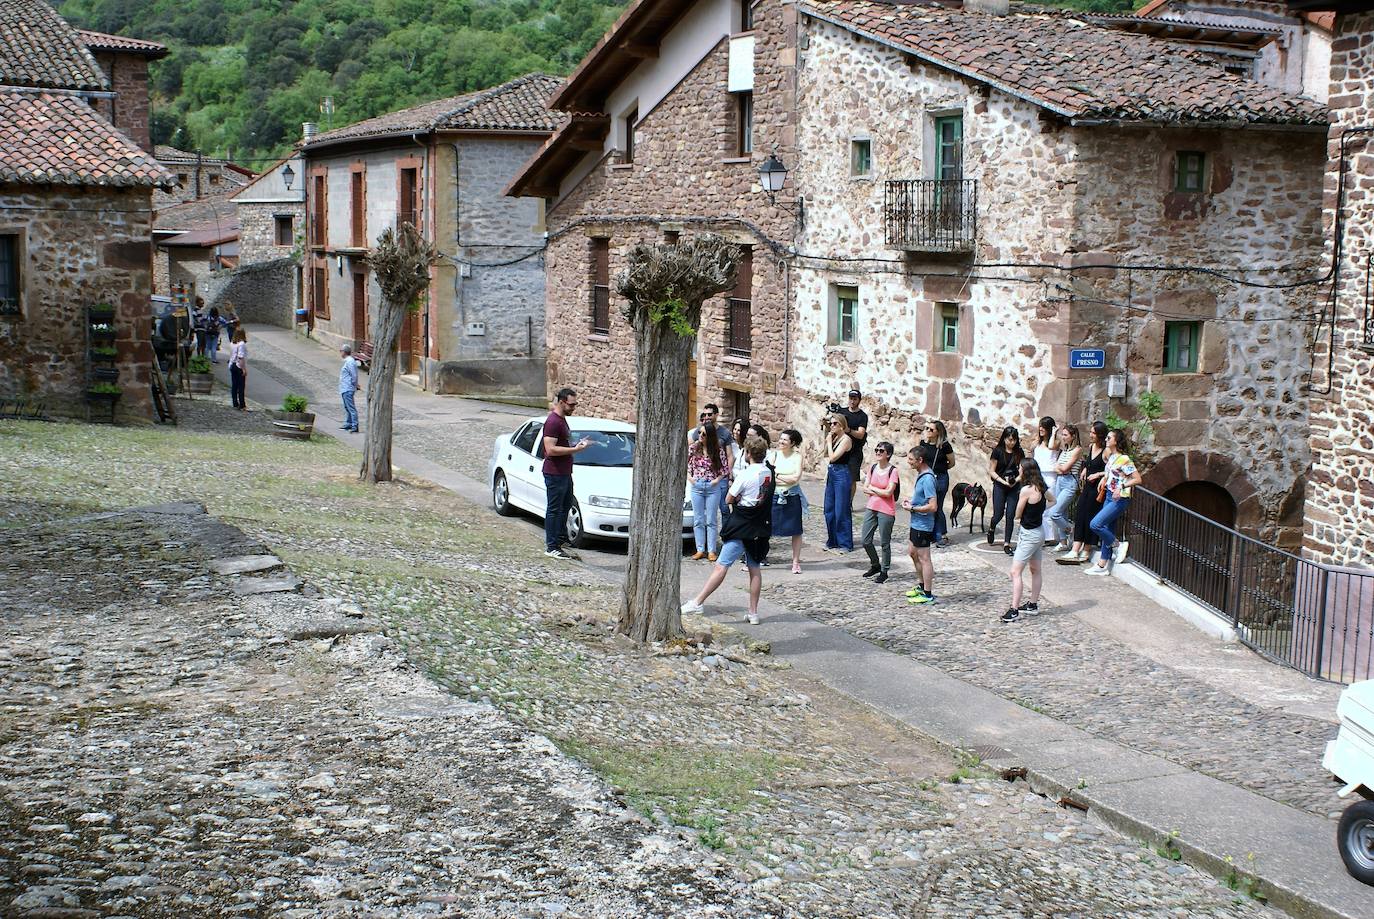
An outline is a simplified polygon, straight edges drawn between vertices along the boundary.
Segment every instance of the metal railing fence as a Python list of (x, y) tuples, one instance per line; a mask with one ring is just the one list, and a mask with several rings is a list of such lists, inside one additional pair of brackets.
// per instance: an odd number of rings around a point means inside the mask
[(1374, 572), (1325, 565), (1297, 556), (1226, 527), (1138, 485), (1133, 491), (1124, 531), (1131, 561), (1228, 620), (1244, 643), (1266, 656), (1317, 678), (1345, 683), (1374, 678)]
[(885, 182), (884, 205), (884, 222), (886, 243), (889, 247), (914, 251), (937, 252), (966, 252), (973, 248), (977, 233), (977, 181), (966, 179), (945, 180), (892, 180)]

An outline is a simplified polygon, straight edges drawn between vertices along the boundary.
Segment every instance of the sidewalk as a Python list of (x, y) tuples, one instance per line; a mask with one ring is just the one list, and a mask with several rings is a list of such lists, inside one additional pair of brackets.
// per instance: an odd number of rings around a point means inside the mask
[[(758, 627), (743, 627), (743, 575), (733, 574), (708, 605), (708, 614), (772, 642), (774, 655), (949, 745), (974, 750), (992, 765), (1026, 774), (1033, 786), (1088, 807), (1114, 826), (1159, 845), (1170, 835), (1188, 860), (1225, 876), (1229, 857), (1241, 875), (1253, 870), (1271, 902), (1297, 915), (1354, 917), (1374, 915), (1374, 891), (1348, 878), (1334, 849), (1335, 815), (1343, 805), (1319, 765), (1323, 744), (1334, 732), (1335, 688), (1268, 663), (1242, 646), (1213, 640), (1115, 579), (1092, 580), (1073, 569), (1047, 564), (1041, 616), (1005, 627), (995, 621), (1009, 600), (1008, 558), (980, 549), (964, 528), (953, 547), (936, 552), (938, 604), (922, 608), (907, 606), (902, 595), (915, 581), (894, 536), (894, 578), (877, 587), (858, 577), (867, 563), (861, 552), (842, 557), (820, 553), (810, 531), (801, 576), (789, 575), (784, 544), (775, 546)], [(484, 477), (493, 439), (533, 412), (522, 408), (426, 394), (398, 384), (395, 463), (482, 504), (490, 502)], [(320, 431), (332, 434), (342, 419), (333, 386), (338, 364), (335, 354), (286, 330), (250, 326), (249, 398), (276, 406), (287, 388), (310, 397)], [(588, 565), (613, 580), (622, 574), (624, 550), (585, 553)], [(697, 590), (710, 566), (684, 562), (683, 594)]]

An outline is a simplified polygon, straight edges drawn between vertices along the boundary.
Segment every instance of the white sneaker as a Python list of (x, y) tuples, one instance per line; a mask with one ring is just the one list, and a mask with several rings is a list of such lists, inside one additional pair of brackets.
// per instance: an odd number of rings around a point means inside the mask
[(1109, 572), (1107, 568), (1094, 563), (1086, 567), (1084, 573), (1089, 576), (1108, 576)]
[(755, 614), (748, 614), (747, 620), (750, 625), (756, 625), (760, 624), (759, 617)]
[(704, 612), (704, 606), (692, 600), (682, 604), (680, 610), (682, 614), (698, 614)]
[(1121, 563), (1125, 561), (1127, 550), (1127, 545), (1123, 542), (1118, 542), (1113, 549), (1113, 563)]

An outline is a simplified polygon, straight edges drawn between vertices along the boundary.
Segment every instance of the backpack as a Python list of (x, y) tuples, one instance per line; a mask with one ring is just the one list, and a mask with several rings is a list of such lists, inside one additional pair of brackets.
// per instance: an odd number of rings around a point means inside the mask
[[(900, 474), (898, 471), (896, 484), (893, 493), (891, 497), (894, 503), (899, 501), (900, 497), (900, 491), (901, 483)], [(873, 472), (877, 467), (877, 463), (873, 463), (870, 468), (869, 479), (871, 483)], [(894, 466), (890, 466), (891, 471), (896, 471)]]

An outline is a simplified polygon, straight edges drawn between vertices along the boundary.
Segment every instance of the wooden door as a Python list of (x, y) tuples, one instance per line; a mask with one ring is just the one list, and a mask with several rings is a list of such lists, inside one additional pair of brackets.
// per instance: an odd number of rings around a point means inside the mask
[(364, 273), (359, 272), (353, 274), (352, 304), (353, 316), (353, 332), (355, 348), (365, 342), (369, 340), (369, 327), (366, 298), (367, 290), (367, 279)]

